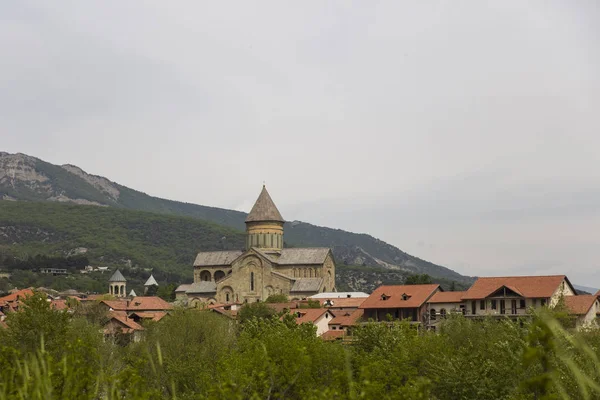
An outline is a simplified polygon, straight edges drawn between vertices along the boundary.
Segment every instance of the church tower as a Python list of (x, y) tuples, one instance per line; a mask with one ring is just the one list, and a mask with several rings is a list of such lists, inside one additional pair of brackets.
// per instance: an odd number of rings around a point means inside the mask
[(245, 221), (246, 227), (246, 250), (254, 247), (274, 251), (280, 251), (283, 247), (283, 230), (284, 220), (267, 191), (265, 185)]
[(126, 280), (120, 271), (117, 269), (109, 279), (109, 294), (118, 297), (126, 297), (127, 293), (126, 292)]

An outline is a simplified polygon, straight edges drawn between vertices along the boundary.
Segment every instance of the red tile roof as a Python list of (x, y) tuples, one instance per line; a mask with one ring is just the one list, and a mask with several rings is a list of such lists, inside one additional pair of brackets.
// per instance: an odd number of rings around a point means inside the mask
[(66, 305), (66, 300), (55, 300), (51, 301), (51, 308), (52, 308), (56, 310), (64, 310), (68, 308), (67, 303)]
[(0, 298), (0, 303), (3, 302), (14, 302), (20, 299), (28, 297), (34, 294), (33, 290), (30, 288), (25, 289), (19, 290), (6, 296)]
[(553, 276), (528, 276), (506, 277), (480, 277), (467, 291), (462, 299), (482, 299), (492, 294), (504, 286), (527, 298), (548, 298), (552, 296), (558, 288), (561, 282), (565, 281), (572, 287), (565, 275), (555, 275)]
[(462, 298), (466, 291), (461, 291), (447, 292), (437, 291), (428, 301), (428, 303), (458, 303), (462, 301)]
[[(359, 307), (365, 309), (382, 308), (417, 308), (423, 305), (439, 288), (439, 284), (427, 284), (425, 285), (386, 285), (378, 287)], [(403, 299), (403, 295), (407, 296), (406, 300)]]
[(356, 323), (364, 314), (364, 309), (359, 309), (352, 312), (337, 312), (335, 316), (329, 323), (329, 325), (338, 325), (344, 327), (356, 325)]
[(577, 295), (575, 296), (564, 296), (565, 303), (570, 313), (577, 315), (586, 315), (594, 304), (594, 302), (598, 300), (597, 296), (593, 295)]
[(167, 302), (159, 297), (153, 296), (139, 296), (133, 298), (129, 303), (127, 310), (132, 311), (155, 311), (170, 310), (173, 308), (172, 305)]
[(103, 300), (99, 303), (102, 303), (106, 305), (112, 309), (112, 310), (121, 311), (126, 311), (127, 309), (127, 301), (115, 300)]
[(150, 319), (153, 321), (160, 321), (163, 317), (167, 315), (167, 313), (163, 311), (151, 312), (142, 312), (138, 311), (131, 314), (132, 316), (135, 315), (143, 319)]
[(325, 332), (319, 337), (324, 340), (335, 340), (339, 338), (344, 338), (346, 334), (346, 332), (342, 330), (330, 330)]
[(309, 323), (313, 323), (316, 321), (326, 313), (329, 312), (333, 316), (335, 315), (330, 311), (322, 308), (314, 309), (309, 308), (307, 309), (293, 309), (293, 313), (296, 317), (296, 324)]
[(144, 328), (133, 320), (125, 315), (125, 314), (117, 312), (114, 312), (109, 314), (110, 319), (114, 319), (118, 321), (129, 328), (133, 330), (144, 330)]

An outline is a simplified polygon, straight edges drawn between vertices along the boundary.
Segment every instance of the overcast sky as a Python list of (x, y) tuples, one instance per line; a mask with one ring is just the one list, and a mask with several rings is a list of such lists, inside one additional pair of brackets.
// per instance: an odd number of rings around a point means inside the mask
[(574, 283), (600, 287), (600, 9), (599, 1), (346, 1), (259, 2), (72, 1), (0, 1), (0, 151), (23, 152), (57, 164), (72, 163), (90, 172), (158, 197), (249, 211), (264, 181), (285, 218), (375, 235), (409, 253), (469, 275), (567, 274)]

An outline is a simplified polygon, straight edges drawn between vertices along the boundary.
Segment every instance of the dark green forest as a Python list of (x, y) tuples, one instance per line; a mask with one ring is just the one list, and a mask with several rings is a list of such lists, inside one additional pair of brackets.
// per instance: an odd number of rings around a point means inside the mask
[(508, 319), (473, 321), (459, 315), (448, 318), (438, 333), (419, 330), (406, 322), (366, 323), (353, 331), (354, 342), (328, 342), (316, 337), (314, 325), (297, 325), (293, 318), (266, 315), (262, 318), (249, 318), (239, 323), (215, 313), (190, 309), (178, 309), (158, 323), (148, 323), (141, 341), (131, 344), (123, 334), (104, 341), (99, 324), (105, 319), (96, 305), (78, 306), (73, 314), (51, 310), (44, 296), (34, 296), (26, 300), (21, 312), (8, 314), (8, 327), (0, 330), (0, 400), (9, 399), (191, 399), (430, 399), (447, 400), (466, 399), (483, 400), (600, 399), (600, 335), (598, 331), (572, 332), (563, 328), (549, 311), (518, 321)]

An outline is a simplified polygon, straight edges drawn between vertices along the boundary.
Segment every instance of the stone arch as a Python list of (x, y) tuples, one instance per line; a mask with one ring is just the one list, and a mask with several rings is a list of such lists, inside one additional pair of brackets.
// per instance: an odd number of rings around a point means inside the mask
[(306, 268), (305, 268), (303, 272), (304, 278), (306, 278), (308, 274), (308, 272)]
[(212, 305), (216, 304), (216, 299), (212, 298), (211, 297), (208, 301), (208, 305)]
[(215, 282), (218, 281), (226, 276), (224, 271), (220, 270), (218, 270), (214, 272), (214, 278)]
[(230, 303), (234, 302), (234, 293), (233, 289), (229, 286), (225, 286), (220, 290), (221, 300), (226, 303)]
[(202, 302), (201, 303), (201, 299), (197, 298), (194, 298), (189, 301), (189, 306), (192, 308), (199, 308)]
[(293, 270), (293, 277), (297, 277), (297, 269), (295, 268), (293, 268), (292, 272)]
[(265, 287), (265, 292), (266, 290), (267, 297), (270, 296), (275, 293), (275, 291), (273, 287), (274, 286), (269, 285)]
[(309, 268), (309, 277), (312, 278), (314, 274), (314, 270), (313, 268)]
[(204, 270), (200, 272), (200, 280), (203, 281), (210, 281), (212, 280), (212, 276), (210, 271), (208, 270)]

